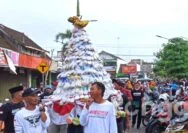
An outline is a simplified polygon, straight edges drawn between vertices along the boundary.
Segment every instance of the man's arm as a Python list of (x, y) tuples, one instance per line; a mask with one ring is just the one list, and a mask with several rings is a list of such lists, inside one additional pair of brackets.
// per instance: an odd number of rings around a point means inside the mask
[(88, 124), (88, 120), (89, 108), (92, 103), (93, 103), (93, 99), (89, 98), (83, 109), (81, 113), (80, 117), (79, 121), (80, 119), (80, 123), (82, 126), (86, 126)]
[(15, 115), (14, 120), (14, 125), (15, 133), (22, 133), (23, 128), (21, 122), (20, 118), (21, 120), (21, 116), (20, 116), (18, 111)]
[(4, 127), (4, 122), (7, 117), (7, 110), (6, 112), (7, 108), (6, 110), (6, 104), (0, 107), (0, 132)]
[(43, 108), (45, 109), (41, 110), (41, 115), (40, 113), (42, 124), (43, 127), (46, 128), (50, 125), (50, 118), (48, 113), (47, 108)]
[(80, 120), (80, 124), (83, 126), (86, 126), (88, 122), (88, 116), (89, 112), (87, 108), (86, 107), (85, 105), (81, 113), (79, 120)]
[(4, 123), (1, 119), (0, 121), (0, 131), (3, 129), (3, 125)]

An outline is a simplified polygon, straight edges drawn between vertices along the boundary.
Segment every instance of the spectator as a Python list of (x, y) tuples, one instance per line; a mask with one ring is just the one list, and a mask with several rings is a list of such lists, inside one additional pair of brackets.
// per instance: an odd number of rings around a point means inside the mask
[[(123, 82), (119, 80), (113, 79), (112, 82), (113, 80), (114, 87), (115, 89), (121, 91), (121, 97), (123, 101), (119, 106), (118, 109), (119, 110), (127, 112), (126, 114), (129, 114), (128, 113), (128, 112), (127, 108), (125, 108), (129, 101), (128, 102), (128, 98), (126, 94), (124, 93), (122, 93), (123, 87), (124, 87), (124, 83)], [(126, 130), (126, 126), (130, 127), (128, 126), (130, 125), (129, 123), (129, 119), (128, 115), (127, 116), (127, 119), (123, 118), (125, 117), (117, 117), (117, 121), (118, 133), (123, 133), (124, 130)], [(131, 96), (131, 93), (130, 94)], [(111, 102), (111, 99), (110, 100)]]
[(52, 87), (48, 85), (48, 86), (45, 87), (44, 91), (40, 96), (41, 99), (47, 99), (51, 94), (52, 96), (53, 92)]
[(126, 82), (126, 88), (130, 90), (134, 89), (133, 88), (132, 82), (129, 80)]
[(58, 81), (55, 81), (51, 83), (53, 91), (55, 90), (58, 84)]
[(15, 130), (16, 133), (47, 133), (47, 127), (48, 127), (50, 123), (50, 119), (48, 114), (47, 111), (47, 107), (46, 109), (43, 105), (39, 106), (38, 105), (38, 101), (39, 99), (37, 93), (40, 92), (36, 89), (32, 88), (27, 88), (29, 89), (24, 90), (23, 95), (24, 101), (26, 105), (26, 106), (16, 113), (14, 120), (14, 124)]
[(23, 106), (24, 108), (24, 104), (22, 100), (23, 86), (19, 86), (9, 89), (9, 93), (10, 92), (12, 98), (11, 102), (9, 102), (1, 106), (0, 111), (0, 131), (3, 124), (3, 122), (5, 126), (4, 131), (4, 133), (15, 133), (14, 126), (14, 119), (15, 113), (21, 109)]
[(137, 120), (137, 129), (141, 128), (140, 127), (142, 114), (142, 103), (144, 95), (140, 88), (140, 87), (139, 83), (136, 83), (133, 90), (132, 91), (133, 100), (132, 102), (133, 108), (133, 112), (132, 121), (133, 119), (132, 123), (132, 127), (134, 127), (136, 123), (136, 118)]
[(68, 117), (66, 121), (67, 121), (68, 125), (67, 133), (84, 133), (83, 130), (83, 125), (82, 127), (79, 123), (75, 125), (73, 121), (75, 120), (73, 119), (78, 119), (80, 116), (82, 110), (83, 104), (82, 102), (78, 101), (76, 101), (74, 109), (72, 109), (72, 110), (69, 117)]
[(125, 88), (125, 84), (120, 80), (114, 79), (112, 81), (114, 85), (115, 89), (116, 89), (120, 90), (123, 94), (127, 96), (128, 100), (128, 101), (132, 101), (132, 95), (130, 90), (126, 87)]

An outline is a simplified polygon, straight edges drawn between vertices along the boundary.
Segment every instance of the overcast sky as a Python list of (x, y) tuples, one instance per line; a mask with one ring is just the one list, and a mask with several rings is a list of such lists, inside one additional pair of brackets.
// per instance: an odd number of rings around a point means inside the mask
[[(97, 19), (98, 21), (89, 24), (86, 29), (95, 48), (99, 51), (104, 50), (116, 55), (125, 55), (121, 57), (127, 60), (135, 58), (140, 58), (148, 61), (152, 61), (154, 57), (152, 56), (154, 52), (156, 52), (161, 48), (161, 44), (166, 42), (167, 40), (155, 37), (157, 34), (168, 38), (181, 36), (188, 37), (188, 7), (187, 9), (188, 1), (186, 0), (80, 0), (81, 15), (83, 16), (83, 19)], [(43, 48), (50, 51), (51, 49), (60, 50), (62, 45), (55, 42), (55, 35), (60, 32), (63, 32), (67, 29), (72, 29), (72, 25), (68, 23), (67, 18), (73, 15), (76, 15), (76, 0), (0, 0), (0, 23), (19, 31), (23, 32)]]

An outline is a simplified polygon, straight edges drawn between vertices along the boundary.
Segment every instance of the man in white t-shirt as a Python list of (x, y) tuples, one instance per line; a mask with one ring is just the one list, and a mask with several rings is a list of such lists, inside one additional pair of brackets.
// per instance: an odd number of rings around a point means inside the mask
[(26, 105), (25, 107), (16, 113), (14, 120), (15, 133), (47, 133), (47, 127), (48, 127), (50, 123), (50, 119), (48, 114), (47, 112), (47, 108), (45, 108), (42, 104), (39, 108), (38, 103), (39, 99), (38, 95), (37, 95), (39, 91), (37, 89), (31, 88), (25, 89), (22, 95), (24, 99), (24, 101)]
[(92, 99), (91, 101), (91, 98), (82, 111), (81, 115), (80, 116), (80, 123), (83, 127), (84, 125), (84, 133), (117, 133), (117, 126), (116, 119), (115, 108), (113, 104), (108, 101), (103, 99), (103, 96), (105, 91), (105, 87), (102, 83), (98, 82), (96, 82), (92, 84), (90, 91), (90, 94)]

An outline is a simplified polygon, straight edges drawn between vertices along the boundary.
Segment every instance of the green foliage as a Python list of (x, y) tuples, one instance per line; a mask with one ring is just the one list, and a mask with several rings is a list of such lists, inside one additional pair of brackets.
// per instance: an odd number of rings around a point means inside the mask
[(65, 33), (58, 33), (56, 36), (56, 41), (59, 42), (57, 41), (62, 40), (60, 41), (62, 44), (66, 44), (66, 42), (63, 42), (67, 39), (70, 39), (72, 35), (72, 34), (71, 30), (66, 30)]
[(71, 30), (66, 30), (65, 33), (58, 33), (56, 36), (56, 42), (59, 42), (60, 39), (62, 41), (60, 41), (63, 45), (61, 51), (62, 49), (62, 57), (64, 60), (65, 56), (66, 47), (68, 44), (68, 42), (65, 42), (65, 40), (70, 39), (72, 35), (72, 34)]
[(157, 53), (156, 58), (157, 56), (157, 60), (155, 61), (154, 72), (157, 76), (159, 76), (167, 78), (179, 78), (177, 79), (188, 77), (188, 41), (185, 40), (181, 38), (173, 38), (169, 40), (167, 44), (163, 44), (163, 49)]

